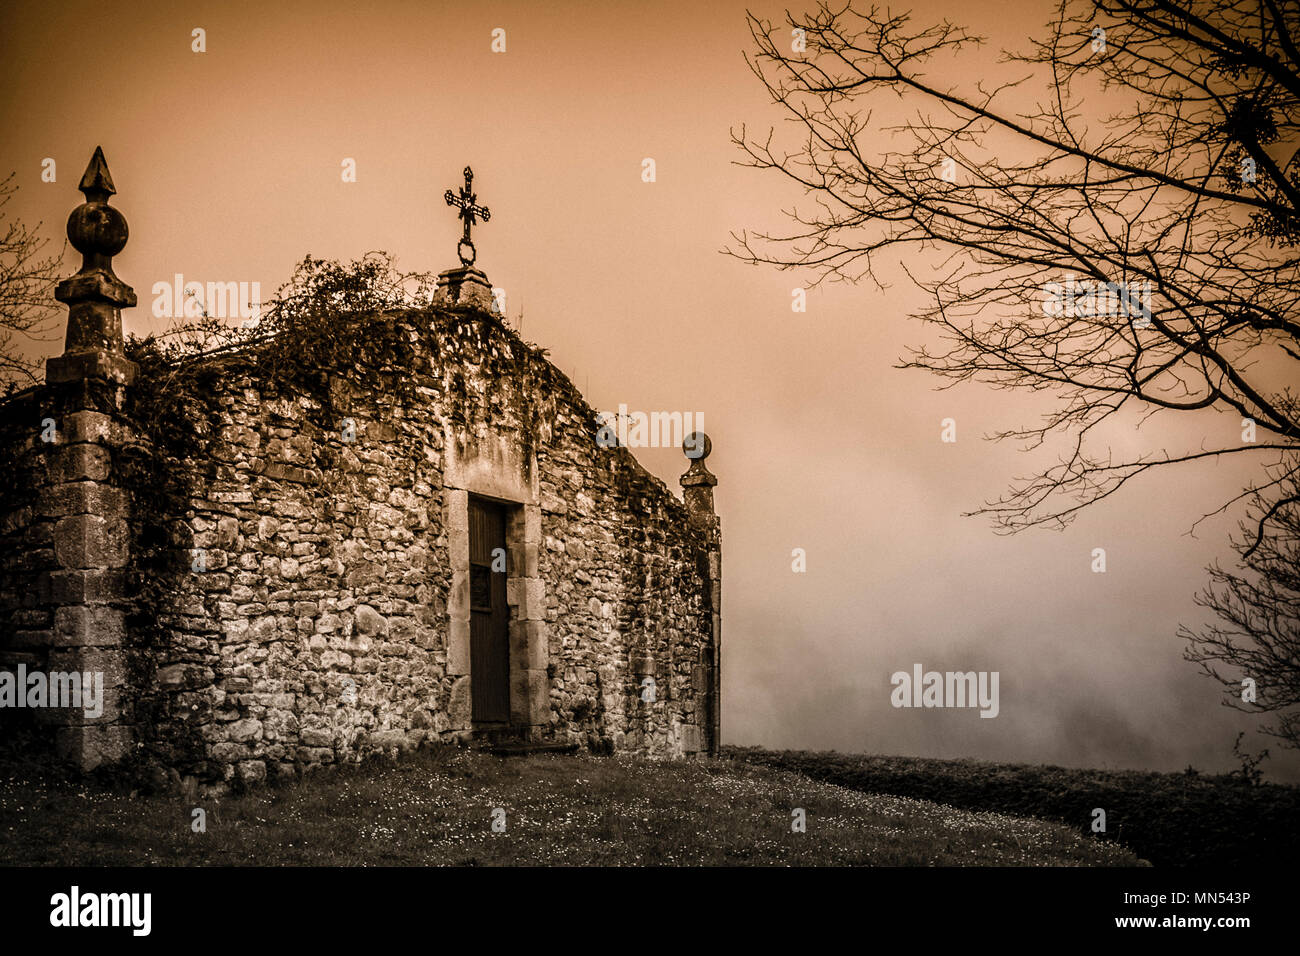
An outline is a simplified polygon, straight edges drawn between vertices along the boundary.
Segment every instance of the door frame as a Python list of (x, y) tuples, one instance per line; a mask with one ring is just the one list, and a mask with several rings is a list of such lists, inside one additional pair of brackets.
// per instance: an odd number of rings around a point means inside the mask
[(541, 508), (527, 485), (507, 489), (500, 475), (484, 481), (477, 468), (449, 467), (444, 474), (443, 517), (450, 577), (446, 605), (446, 671), (450, 686), (445, 698), (449, 731), (468, 737), (474, 730), (472, 701), (469, 533), (469, 495), (500, 505), (505, 509), (507, 563), (506, 602), (509, 609), (509, 728), (539, 739), (550, 724), (551, 716), (546, 589), (540, 576)]

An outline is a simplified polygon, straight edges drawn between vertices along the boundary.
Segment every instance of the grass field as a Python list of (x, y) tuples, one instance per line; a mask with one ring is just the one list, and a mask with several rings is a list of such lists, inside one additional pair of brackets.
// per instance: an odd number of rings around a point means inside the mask
[(1252, 786), (1235, 776), (1080, 769), (1045, 766), (799, 751), (771, 751), (754, 748), (723, 748), (726, 756), (758, 765), (795, 771), (815, 779), (867, 792), (939, 801), (964, 809), (993, 811), (1066, 823), (1079, 832), (1090, 835), (1094, 808), (1106, 810), (1106, 838), (1117, 840), (1157, 866), (1201, 865), (1253, 867), (1294, 862), (1300, 851), (1300, 788), (1270, 784)]
[[(649, 762), (626, 757), (540, 756), (501, 758), (471, 751), (435, 748), (392, 763), (373, 763), (239, 796), (188, 804), (173, 796), (154, 796), (44, 780), (28, 770), (0, 776), (0, 860), (9, 865), (521, 865), (1133, 865), (1141, 862), (1128, 850), (1055, 823), (966, 810), (900, 797), (863, 793), (743, 759), (694, 764)], [(806, 832), (792, 832), (793, 809), (806, 811)], [(206, 833), (192, 831), (195, 807), (206, 811)], [(504, 811), (504, 832), (491, 829), (495, 809)]]

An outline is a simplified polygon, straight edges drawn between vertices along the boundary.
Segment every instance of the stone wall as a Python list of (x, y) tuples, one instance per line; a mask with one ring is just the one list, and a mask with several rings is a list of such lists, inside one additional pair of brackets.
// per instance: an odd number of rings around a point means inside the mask
[[(291, 387), (266, 371), (258, 349), (190, 361), (188, 387), (160, 408), (147, 380), (127, 388), (125, 432), (135, 428), (118, 470), (128, 497), (131, 606), (123, 641), (131, 687), (119, 724), (134, 727), (136, 754), (153, 771), (219, 788), (355, 759), (369, 752), (471, 740), (466, 505), (471, 494), (508, 505), (511, 732), (523, 739), (673, 757), (716, 748), (716, 556), (716, 521), (703, 523), (626, 451), (596, 444), (597, 416), (563, 374), (492, 316), (474, 309), (433, 308), (361, 320), (354, 361), (313, 374), (311, 387)], [(54, 602), (40, 596), (57, 574), (48, 552), (52, 525), (31, 504), (54, 479), (37, 469), (0, 501), (6, 547), (0, 601), (6, 631), (0, 646), (55, 644)], [(383, 323), (411, 345), (401, 361), (368, 349), (365, 323)], [(4, 442), (26, 456), (50, 454), (21, 429)]]

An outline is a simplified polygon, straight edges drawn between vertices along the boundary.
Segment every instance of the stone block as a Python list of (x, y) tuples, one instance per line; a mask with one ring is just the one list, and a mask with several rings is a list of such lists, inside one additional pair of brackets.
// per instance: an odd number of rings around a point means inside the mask
[[(112, 725), (121, 721), (125, 700), (123, 687), (98, 687), (90, 684), (92, 697), (87, 697), (84, 689), (87, 685), (83, 678), (79, 682), (81, 689), (79, 699), (75, 700), (75, 706), (52, 706), (62, 702), (54, 697), (54, 686), (50, 688), (49, 706), (37, 712), (40, 723), (65, 727)], [(52, 675), (63, 674), (62, 682), (68, 681), (72, 673), (82, 674), (65, 670), (51, 671)], [(78, 684), (68, 684), (66, 689), (70, 690)]]
[(219, 519), (217, 523), (216, 543), (217, 547), (224, 549), (232, 547), (238, 538), (239, 524), (237, 518), (226, 516)]
[(548, 664), (549, 654), (547, 624), (543, 621), (512, 619), (510, 623), (510, 660), (519, 662), (524, 669), (544, 670)]
[(388, 621), (373, 608), (365, 604), (357, 606), (355, 610), (355, 626), (358, 634), (369, 637), (386, 634), (388, 630)]
[(82, 514), (97, 514), (104, 517), (124, 514), (128, 505), (127, 496), (122, 489), (98, 481), (73, 481), (49, 486), (41, 491), (38, 510), (44, 516), (60, 516)]
[(334, 733), (329, 728), (302, 728), (299, 735), (301, 743), (306, 747), (315, 748), (333, 748)]
[(156, 678), (158, 685), (169, 690), (192, 689), (210, 685), (215, 678), (215, 674), (211, 668), (202, 665), (190, 663), (177, 663), (158, 668)]
[(52, 643), (54, 635), (53, 630), (16, 630), (13, 634), (11, 647), (21, 650), (47, 647)]
[(448, 710), (449, 727), (453, 730), (469, 730), (472, 723), (472, 710), (471, 679), (468, 675), (457, 678), (454, 682), (451, 689)]
[(689, 724), (684, 724), (679, 727), (682, 752), (689, 753), (697, 752), (701, 749), (700, 742), (700, 730), (698, 726)]
[(452, 618), (448, 624), (447, 665), (447, 672), (451, 675), (467, 675), (470, 669), (471, 624), (468, 615), (461, 618)]
[[(138, 366), (119, 352), (102, 349), (94, 349), (89, 351), (80, 351), (51, 357), (46, 360), (46, 382), (50, 384), (73, 382), (91, 378), (99, 378), (120, 386), (130, 384), (138, 373)], [(66, 284), (78, 278), (74, 276), (59, 285), (67, 289)], [(103, 277), (103, 272), (90, 274), (98, 278)], [(133, 295), (131, 305), (135, 304)]]
[(52, 482), (105, 481), (111, 473), (111, 454), (106, 447), (94, 444), (72, 444), (58, 447), (51, 455), (49, 461), (49, 474)]
[(84, 514), (61, 518), (55, 525), (54, 546), (56, 559), (65, 569), (118, 568), (127, 566), (129, 553), (129, 527), (122, 517), (106, 518), (96, 515)]
[(469, 535), (467, 530), (448, 529), (447, 533), (448, 549), (448, 563), (453, 571), (467, 570), (469, 566)]
[(49, 652), (49, 672), (79, 672), (103, 675), (103, 687), (108, 688), (126, 687), (127, 681), (125, 652), (119, 648), (109, 647), (80, 647), (53, 649)]
[(265, 465), (263, 476), (269, 479), (300, 484), (319, 484), (319, 474), (313, 470), (281, 462), (272, 462)]
[(469, 521), (468, 516), (468, 492), (460, 489), (448, 489), (444, 493), (446, 503), (444, 511), (444, 525), (448, 533), (461, 532), (468, 534)]
[(709, 668), (702, 665), (697, 665), (692, 670), (692, 685), (697, 695), (705, 695), (711, 690), (709, 679)]
[(447, 609), (450, 620), (464, 619), (468, 620), (471, 611), (470, 600), (470, 576), (468, 570), (453, 570), (447, 598)]
[(47, 574), (50, 604), (60, 605), (110, 603), (122, 600), (126, 597), (127, 584), (125, 571), (117, 569), (79, 569), (52, 571)]
[(509, 546), (509, 568), (511, 575), (523, 578), (531, 578), (540, 576), (540, 560), (539, 549), (536, 544), (519, 541), (510, 541)]
[(61, 647), (96, 647), (121, 646), (125, 639), (125, 628), (124, 613), (117, 608), (95, 605), (90, 606), (73, 605), (56, 608), (54, 616), (54, 630), (51, 643)]
[(131, 751), (132, 735), (129, 727), (118, 724), (98, 725), (86, 725), (61, 727), (56, 731), (55, 746), (57, 758), (70, 762), (83, 772), (120, 761)]
[(86, 410), (82, 410), (63, 416), (59, 426), (63, 440), (68, 443), (89, 442), (107, 443), (119, 439), (120, 426), (116, 425), (111, 417), (101, 412)]
[(387, 750), (394, 748), (403, 751), (411, 751), (417, 747), (422, 736), (418, 734), (409, 734), (403, 731), (393, 730), (371, 732), (364, 737), (364, 746), (381, 750)]
[(225, 742), (209, 745), (208, 750), (210, 759), (223, 764), (236, 763), (240, 760), (245, 759), (251, 754), (247, 745)]
[(319, 764), (333, 763), (335, 758), (332, 748), (316, 747), (302, 747), (297, 750), (297, 759), (309, 769)]
[(549, 723), (551, 713), (550, 706), (550, 685), (546, 670), (526, 670), (527, 680), (527, 723), (534, 726), (539, 726)]
[(509, 713), (512, 724), (519, 725), (531, 725), (531, 710), (529, 672), (526, 668), (518, 667), (511, 667), (509, 677), (510, 690), (509, 695)]
[(512, 578), (507, 579), (507, 603), (515, 608), (514, 616), (521, 620), (540, 620), (544, 617), (546, 595), (545, 582), (540, 578)]
[(244, 742), (259, 739), (263, 736), (263, 728), (261, 720), (246, 718), (231, 724), (227, 729), (228, 739), (233, 742)]
[(523, 509), (524, 519), (524, 543), (536, 547), (540, 546), (542, 540), (541, 523), (541, 507), (536, 505), (525, 505)]

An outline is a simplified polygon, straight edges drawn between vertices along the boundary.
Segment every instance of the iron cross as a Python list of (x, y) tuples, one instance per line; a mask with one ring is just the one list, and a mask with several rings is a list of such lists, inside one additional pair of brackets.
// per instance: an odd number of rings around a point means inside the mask
[[(467, 165), (463, 171), (465, 184), (460, 190), (458, 195), (448, 188), (445, 193), (446, 204), (460, 208), (458, 216), (464, 223), (463, 237), (458, 244), (458, 256), (463, 266), (467, 268), (475, 262), (476, 251), (471, 239), (471, 226), (477, 223), (480, 216), (483, 223), (490, 220), (490, 212), (488, 208), (476, 204), (476, 195), (472, 190), (473, 172)], [(468, 259), (462, 251), (462, 247), (468, 247), (470, 253)]]

